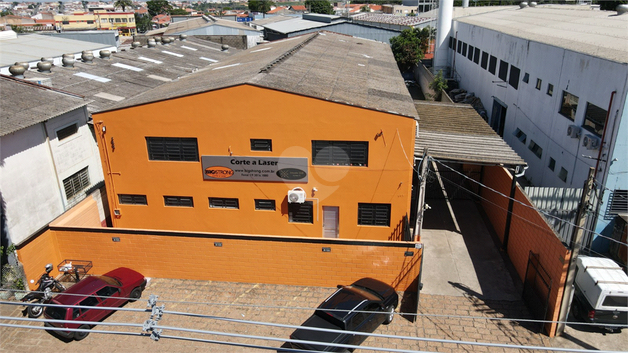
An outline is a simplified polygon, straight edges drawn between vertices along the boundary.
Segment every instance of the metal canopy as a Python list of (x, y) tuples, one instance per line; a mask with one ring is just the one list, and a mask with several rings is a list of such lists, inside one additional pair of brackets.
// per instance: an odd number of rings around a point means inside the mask
[(478, 164), (493, 165), (524, 166), (528, 164), (496, 133), (490, 127), (471, 105), (436, 102), (414, 102), (419, 118), (419, 136), (416, 140), (415, 147), (415, 157), (422, 157), (423, 149), (428, 147), (428, 154), (434, 158), (451, 161)]

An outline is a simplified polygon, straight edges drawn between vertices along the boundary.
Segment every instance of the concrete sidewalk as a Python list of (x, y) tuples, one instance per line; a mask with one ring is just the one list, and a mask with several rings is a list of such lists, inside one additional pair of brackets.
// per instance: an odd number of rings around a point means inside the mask
[[(159, 295), (157, 305), (165, 304), (165, 310), (294, 325), (300, 325), (335, 288), (329, 288), (162, 279), (154, 279), (149, 285), (140, 301), (127, 304), (127, 308), (145, 308), (149, 294)], [(545, 346), (547, 339), (511, 321), (491, 321), (486, 318), (520, 317), (526, 309), (510, 302), (486, 301), (466, 296), (421, 295), (420, 315), (415, 323), (397, 315), (390, 325), (380, 327), (375, 333), (402, 336), (537, 346)], [(92, 333), (85, 340), (65, 342), (42, 330), (0, 327), (0, 352), (31, 352), (35, 350), (43, 350), (47, 352), (188, 352), (196, 350), (214, 352), (252, 352), (265, 350), (219, 344), (196, 342), (166, 338), (155, 341), (146, 336), (142, 337)], [(180, 332), (166, 328), (161, 334), (268, 346), (278, 348), (284, 343), (283, 339), (288, 338), (293, 329), (219, 321), (214, 319), (165, 314), (159, 324), (166, 326), (271, 337), (279, 340), (245, 339), (208, 334)], [(514, 351), (518, 350), (435, 342), (416, 341), (393, 338), (370, 337), (362, 346), (441, 352), (480, 351)], [(151, 316), (149, 312), (137, 313), (119, 311), (107, 318), (106, 322), (121, 322), (141, 324)], [(0, 311), (3, 316), (22, 317), (22, 307), (1, 305)], [(142, 328), (112, 327), (97, 325), (93, 330), (118, 331), (140, 333)], [(434, 315), (453, 315), (478, 317), (473, 319), (452, 318)], [(43, 327), (41, 323), (31, 322), (28, 326)], [(10, 323), (1, 319), (0, 323)]]

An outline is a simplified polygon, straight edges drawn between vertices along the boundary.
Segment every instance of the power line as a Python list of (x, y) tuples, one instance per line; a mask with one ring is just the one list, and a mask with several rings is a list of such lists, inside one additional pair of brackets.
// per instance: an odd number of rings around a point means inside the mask
[[(540, 213), (549, 218), (552, 218), (564, 223), (572, 226), (576, 228), (583, 229), (584, 231), (615, 242), (628, 247), (628, 243), (625, 243), (596, 232), (592, 231), (563, 219), (552, 215), (537, 208), (537, 207), (528, 205), (514, 198), (512, 198), (484, 184), (473, 179), (462, 173), (447, 165), (443, 162), (439, 160), (429, 156), (427, 157), (431, 160), (434, 160), (448, 169), (473, 182), (480, 186), (489, 190), (509, 200), (512, 200), (527, 208), (532, 209)], [(474, 192), (458, 185), (459, 187), (472, 194), (481, 197), (481, 196)], [(446, 180), (448, 178), (443, 178)], [(514, 215), (511, 211), (510, 213)], [(486, 201), (489, 201), (484, 198)]]

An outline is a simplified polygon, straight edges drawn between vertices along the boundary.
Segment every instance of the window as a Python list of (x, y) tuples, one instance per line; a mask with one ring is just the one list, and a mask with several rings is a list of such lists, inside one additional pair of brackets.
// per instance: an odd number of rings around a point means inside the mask
[(255, 199), (255, 209), (258, 210), (266, 210), (275, 211), (276, 209), (275, 200), (261, 199)]
[(60, 141), (69, 137), (77, 133), (78, 131), (78, 126), (76, 123), (69, 126), (68, 126), (56, 131), (57, 137), (59, 141)]
[(473, 63), (479, 64), (480, 56), (480, 49), (476, 47), (475, 49), (473, 61), (475, 62)]
[(453, 48), (453, 42), (454, 38), (450, 36), (449, 38), (449, 42), (448, 45), (450, 49)]
[(123, 18), (121, 19), (123, 23), (126, 23), (127, 21), (127, 19), (125, 18)]
[(111, 17), (109, 20), (110, 23), (113, 23), (114, 21), (113, 17), (112, 19)]
[(146, 137), (149, 159), (150, 160), (177, 161), (198, 161), (198, 155), (197, 138), (180, 138), (158, 137)]
[(69, 177), (63, 180), (64, 189), (65, 189), (66, 198), (69, 199), (74, 196), (78, 194), (83, 190), (90, 186), (90, 181), (89, 177), (88, 168), (86, 167)]
[[(98, 298), (91, 296), (86, 298), (78, 304), (80, 305), (78, 306), (98, 306), (99, 302)], [(81, 308), (81, 313), (84, 313), (91, 309)], [(78, 316), (77, 314), (75, 317)]]
[(94, 21), (92, 20), (87, 20), (87, 24), (94, 24)]
[(481, 63), (481, 67), (486, 70), (488, 65), (488, 60), (489, 56), (487, 52), (482, 52)]
[(209, 200), (209, 207), (212, 208), (220, 208), (239, 209), (239, 200), (236, 198), (214, 198), (210, 197)]
[(518, 89), (518, 85), (520, 73), (520, 69), (516, 67), (513, 65), (511, 65), (510, 70), (509, 81), (510, 87), (511, 85), (514, 89)]
[(554, 159), (550, 157), (549, 164), (548, 163), (548, 168), (553, 171), (555, 170), (555, 161)]
[(559, 113), (564, 116), (573, 121), (574, 122), (577, 109), (578, 103), (579, 98), (577, 96), (573, 95), (566, 91), (563, 91), (562, 102), (561, 107)]
[[(118, 289), (114, 287), (108, 286), (102, 288), (96, 292), (96, 295), (102, 297), (108, 297), (118, 292)], [(101, 300), (107, 299), (105, 298), (101, 298)]]
[(121, 21), (121, 19), (119, 18), (115, 18), (115, 22), (118, 23), (122, 22)]
[(624, 296), (617, 296), (607, 295), (604, 300), (602, 304), (602, 306), (611, 307), (628, 307), (628, 297)]
[(529, 81), (529, 73), (525, 73), (523, 78), (522, 81), (527, 84)]
[(67, 25), (69, 24), (69, 21), (62, 21), (62, 24)]
[(495, 75), (496, 72), (497, 58), (491, 55), (490, 57), (489, 64), (489, 72), (494, 75)]
[(368, 142), (356, 141), (312, 141), (312, 165), (335, 165), (358, 166), (368, 166)]
[(475, 48), (473, 46), (469, 45), (469, 49), (467, 55), (468, 60), (472, 60), (473, 59), (474, 51)]
[(147, 205), (147, 199), (146, 195), (121, 194), (118, 195), (119, 199), (119, 203), (122, 204), (145, 205)]
[(288, 203), (289, 218), (289, 222), (298, 223), (313, 223), (313, 201), (306, 201), (303, 203)]
[(628, 213), (628, 190), (621, 190), (617, 189), (612, 192), (609, 198), (609, 214), (613, 214), (615, 215)]
[(526, 143), (527, 135), (522, 131), (518, 127), (514, 133), (515, 137), (524, 144)]
[(599, 136), (603, 134), (607, 113), (607, 111), (591, 103), (587, 103), (584, 122), (583, 127)]
[(542, 157), (542, 153), (543, 151), (541, 147), (532, 140), (531, 141), (528, 147), (538, 158), (540, 158)]
[(465, 56), (467, 55), (467, 43), (464, 43), (463, 41), (462, 51), (462, 55)]
[(250, 139), (251, 150), (254, 151), (272, 151), (272, 140), (270, 139)]
[(502, 60), (500, 60), (499, 72), (498, 76), (501, 80), (505, 82), (507, 81), (508, 69), (509, 64), (506, 62)]
[(382, 204), (362, 203), (358, 203), (358, 225), (390, 226), (390, 220), (391, 204)]
[(168, 196), (164, 196), (164, 202), (165, 206), (187, 207), (194, 207), (193, 202), (193, 197)]
[(568, 172), (565, 168), (561, 167), (561, 169), (558, 176), (563, 182), (567, 182)]
[(552, 84), (548, 84), (547, 93), (546, 91), (547, 95), (552, 96), (553, 94), (553, 88), (554, 88)]
[(462, 50), (462, 44), (463, 42), (459, 40), (457, 44), (457, 50), (458, 54), (461, 54)]
[(535, 88), (538, 90), (540, 90), (542, 86), (542, 80), (539, 78), (537, 78), (536, 84)]

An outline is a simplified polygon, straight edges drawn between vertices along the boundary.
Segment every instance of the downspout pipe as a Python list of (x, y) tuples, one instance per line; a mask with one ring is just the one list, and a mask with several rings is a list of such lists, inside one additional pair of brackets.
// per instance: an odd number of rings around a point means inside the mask
[(517, 184), (515, 172), (507, 169), (510, 174), (511, 174), (512, 178), (511, 188), (509, 200), (508, 208), (504, 233), (504, 238), (502, 247), (505, 252), (507, 252), (509, 237), (511, 223), (514, 204), (514, 199), (516, 194)]

